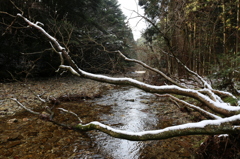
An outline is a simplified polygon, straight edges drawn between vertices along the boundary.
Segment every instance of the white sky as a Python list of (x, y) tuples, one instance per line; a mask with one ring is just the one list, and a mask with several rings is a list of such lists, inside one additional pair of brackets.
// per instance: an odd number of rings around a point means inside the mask
[(134, 38), (136, 40), (141, 37), (141, 32), (146, 28), (146, 24), (144, 20), (139, 17), (137, 17), (137, 14), (132, 11), (135, 11), (142, 15), (144, 14), (144, 10), (139, 7), (141, 6), (138, 6), (138, 0), (118, 0), (120, 7), (123, 12), (127, 17), (128, 23), (129, 21), (129, 26), (130, 26), (133, 32)]

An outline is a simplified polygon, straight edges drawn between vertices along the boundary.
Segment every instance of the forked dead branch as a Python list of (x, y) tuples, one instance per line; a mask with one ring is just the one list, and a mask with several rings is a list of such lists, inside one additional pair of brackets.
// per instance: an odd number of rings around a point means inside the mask
[[(229, 96), (233, 98), (237, 98), (230, 93), (218, 90), (214, 90), (211, 85), (200, 76), (186, 67), (185, 68), (193, 75), (200, 80), (203, 85), (201, 88), (188, 88), (183, 86), (160, 71), (153, 68), (138, 60), (126, 58), (119, 50), (114, 53), (118, 54), (128, 61), (137, 63), (161, 75), (174, 85), (155, 86), (130, 78), (115, 78), (102, 75), (93, 74), (85, 71), (78, 67), (69, 55), (67, 49), (61, 46), (59, 42), (54, 37), (49, 34), (39, 25), (30, 21), (19, 13), (18, 16), (24, 20), (32, 29), (36, 29), (42, 33), (49, 41), (54, 50), (58, 53), (60, 61), (59, 69), (56, 71), (67, 70), (73, 74), (82, 78), (86, 78), (98, 81), (112, 84), (134, 86), (147, 92), (159, 94), (172, 94), (168, 96), (180, 105), (184, 105), (201, 113), (212, 120), (206, 120), (195, 123), (191, 123), (168, 127), (160, 130), (152, 130), (140, 132), (132, 132), (116, 129), (96, 121), (94, 121), (86, 124), (80, 123), (70, 128), (83, 131), (98, 130), (117, 138), (139, 141), (150, 140), (159, 140), (178, 136), (208, 134), (208, 135), (221, 134), (230, 134), (239, 133), (240, 109), (239, 105), (232, 106), (222, 100), (222, 96)], [(196, 105), (191, 104), (183, 100), (171, 95), (179, 95), (193, 98), (199, 101), (211, 111), (206, 110)], [(28, 109), (22, 105), (15, 99), (14, 99), (18, 104), (31, 113), (38, 114), (38, 113)], [(56, 121), (54, 121), (54, 116), (47, 119), (56, 124), (66, 126)], [(76, 116), (74, 112), (63, 110), (65, 113), (69, 113)], [(78, 120), (82, 120), (77, 116)]]

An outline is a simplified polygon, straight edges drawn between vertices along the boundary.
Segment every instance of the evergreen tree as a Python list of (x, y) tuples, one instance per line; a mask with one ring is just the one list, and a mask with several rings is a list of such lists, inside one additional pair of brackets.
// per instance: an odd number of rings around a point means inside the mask
[[(134, 42), (131, 30), (125, 23), (125, 17), (119, 7), (117, 0), (73, 0), (69, 1), (55, 0), (43, 0), (39, 1), (31, 0), (26, 1), (14, 0), (12, 2), (8, 0), (3, 0), (0, 7), (2, 17), (0, 25), (1, 33), (1, 48), (0, 65), (5, 71), (1, 71), (1, 76), (9, 77), (10, 74), (15, 75), (34, 76), (48, 76), (53, 74), (59, 65), (58, 61), (53, 61), (56, 55), (49, 44), (43, 40), (37, 31), (29, 28), (22, 29), (21, 26), (24, 26), (23, 21), (16, 17), (16, 14), (21, 12), (32, 21), (40, 21), (45, 25), (44, 28), (52, 35), (61, 40), (60, 42), (69, 50), (80, 66), (89, 71), (96, 72), (104, 72), (104, 73), (121, 70), (121, 66), (118, 65), (119, 58), (114, 54), (107, 53), (102, 46), (111, 51), (116, 50), (131, 50), (129, 49), (134, 43)], [(22, 55), (21, 52), (28, 53), (42, 52), (42, 54), (34, 54)], [(18, 61), (16, 61), (16, 56), (18, 57)]]

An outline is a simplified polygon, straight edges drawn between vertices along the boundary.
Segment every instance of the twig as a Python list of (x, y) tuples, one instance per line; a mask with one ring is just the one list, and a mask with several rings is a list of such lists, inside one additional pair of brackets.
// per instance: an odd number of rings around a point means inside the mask
[(30, 87), (28, 87), (24, 84), (22, 85), (25, 87), (27, 87), (27, 89), (37, 97), (41, 102), (46, 103), (47, 101), (45, 99), (41, 98), (42, 95), (46, 93), (45, 92), (40, 95), (37, 94), (33, 91), (32, 91)]
[(80, 123), (82, 123), (82, 121), (77, 114), (71, 111), (67, 110), (63, 108), (56, 108), (62, 111), (67, 113), (72, 114), (77, 117)]
[(10, 1), (14, 6), (16, 9), (20, 11), (23, 16), (24, 12), (11, 0)]
[(40, 113), (34, 111), (26, 107), (15, 98), (9, 98), (14, 101), (21, 107), (31, 113), (35, 114), (36, 115), (40, 115)]
[(33, 52), (31, 53), (25, 53), (21, 52), (22, 55), (28, 55), (41, 54), (45, 52), (45, 51), (49, 51), (53, 49), (51, 48), (47, 49), (46, 49), (42, 51)]

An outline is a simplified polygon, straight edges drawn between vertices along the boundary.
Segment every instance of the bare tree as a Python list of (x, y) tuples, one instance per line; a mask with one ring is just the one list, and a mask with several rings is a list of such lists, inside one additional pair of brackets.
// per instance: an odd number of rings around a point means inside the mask
[[(102, 75), (93, 74), (85, 71), (78, 67), (69, 55), (68, 53), (68, 49), (62, 47), (56, 39), (45, 31), (42, 27), (38, 25), (40, 23), (34, 23), (30, 21), (19, 13), (18, 16), (24, 20), (29, 26), (41, 32), (49, 41), (51, 45), (58, 54), (60, 58), (60, 63), (58, 71), (61, 70), (66, 70), (77, 76), (111, 84), (134, 86), (147, 92), (154, 93), (159, 96), (166, 93), (169, 98), (180, 104), (200, 112), (203, 115), (209, 119), (195, 123), (191, 123), (168, 127), (163, 129), (139, 132), (132, 132), (116, 129), (96, 121), (85, 124), (83, 124), (80, 118), (73, 112), (60, 108), (63, 112), (69, 113), (77, 117), (80, 123), (71, 127), (72, 128), (85, 131), (94, 130), (98, 130), (117, 138), (139, 141), (150, 140), (159, 140), (179, 136), (204, 134), (208, 135), (219, 134), (234, 134), (239, 132), (240, 128), (239, 124), (240, 118), (240, 108), (238, 105), (232, 106), (222, 100), (222, 97), (230, 96), (235, 99), (237, 98), (230, 93), (213, 89), (211, 85), (196, 73), (192, 71), (184, 65), (185, 69), (192, 74), (199, 83), (200, 87), (198, 88), (189, 88), (180, 84), (169, 77), (162, 72), (153, 68), (142, 62), (134, 59), (130, 59), (124, 56), (124, 54), (119, 51), (115, 51), (114, 53), (118, 54), (128, 61), (137, 63), (148, 69), (149, 69), (161, 75), (174, 85), (153, 86), (136, 80), (131, 78), (115, 78)], [(29, 109), (20, 103), (17, 99), (12, 99), (22, 107), (28, 111), (35, 114), (40, 115), (49, 121), (62, 126), (67, 126), (57, 122), (51, 114), (51, 109), (48, 115), (39, 113)], [(187, 102), (172, 95), (181, 95), (193, 98), (203, 103), (205, 109), (193, 104)]]

